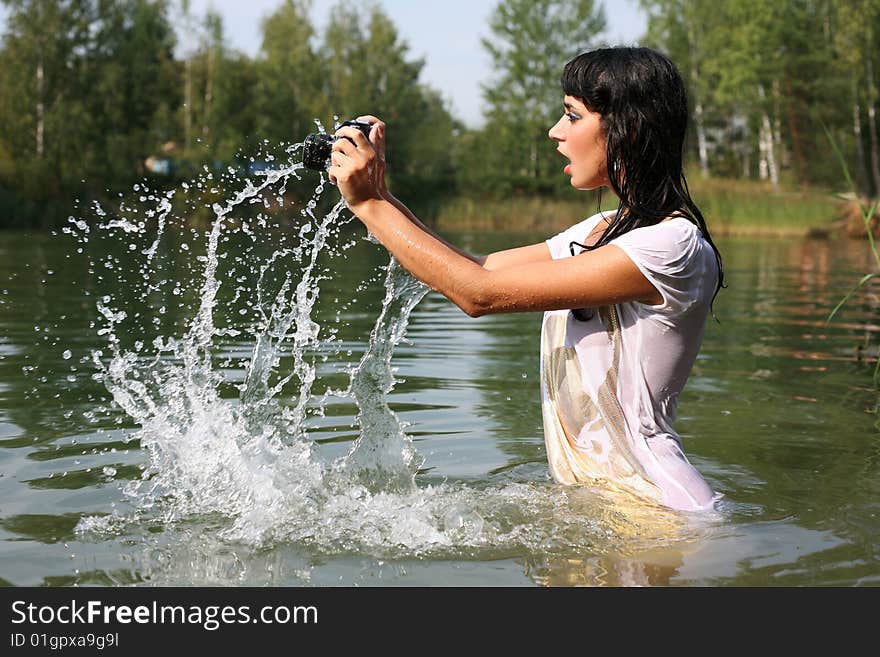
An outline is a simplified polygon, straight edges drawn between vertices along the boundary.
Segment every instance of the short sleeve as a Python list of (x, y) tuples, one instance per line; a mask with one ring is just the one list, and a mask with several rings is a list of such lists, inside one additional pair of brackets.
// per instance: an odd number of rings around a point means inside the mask
[(674, 314), (684, 312), (696, 302), (707, 302), (706, 291), (711, 287), (706, 283), (710, 278), (713, 284), (717, 273), (714, 255), (696, 226), (685, 219), (674, 219), (652, 226), (633, 230), (610, 242), (623, 250), (652, 285), (659, 291), (663, 298), (662, 305), (647, 307), (656, 312)]
[(553, 259), (559, 259), (571, 256), (570, 245), (572, 241), (582, 243), (604, 215), (602, 213), (598, 213), (574, 225), (562, 232), (546, 240), (546, 243)]

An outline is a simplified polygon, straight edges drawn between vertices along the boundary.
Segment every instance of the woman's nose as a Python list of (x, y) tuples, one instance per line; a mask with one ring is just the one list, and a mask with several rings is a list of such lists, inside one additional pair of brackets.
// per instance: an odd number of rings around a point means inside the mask
[(562, 125), (565, 117), (561, 117), (557, 123), (551, 127), (548, 133), (549, 138), (556, 141), (562, 141), (564, 138), (563, 126)]

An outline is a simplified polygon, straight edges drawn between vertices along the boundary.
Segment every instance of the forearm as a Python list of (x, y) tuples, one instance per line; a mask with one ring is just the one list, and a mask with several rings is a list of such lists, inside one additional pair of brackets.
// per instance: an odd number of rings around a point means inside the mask
[(331, 148), (330, 180), (337, 184), (347, 205), (368, 229), (411, 274), (445, 296), (472, 317), (493, 313), (559, 310), (634, 301), (656, 305), (663, 297), (622, 249), (615, 245), (606, 245), (573, 258), (554, 259), (546, 243), (539, 243), (495, 253), (485, 259), (478, 259), (450, 245), (426, 227), (401, 203), (388, 194), (384, 184), (384, 124), (375, 119), (369, 141), (361, 131), (351, 126), (340, 127)]
[(422, 230), (441, 242), (447, 247), (462, 256), (481, 266), (486, 262), (486, 256), (476, 256), (467, 252), (446, 240), (441, 236), (422, 222), (400, 201), (385, 189), (383, 192), (383, 197), (412, 223)]
[(481, 315), (487, 306), (485, 283), (489, 274), (474, 257), (447, 243), (428, 229), (399, 201), (384, 197), (363, 202), (351, 208), (368, 229), (411, 274), (448, 298), (468, 314), (474, 316)]
[(349, 206), (367, 228), (411, 274), (445, 296), (470, 316), (500, 313), (556, 310), (614, 304), (626, 301), (638, 301), (652, 305), (662, 303), (663, 297), (628, 255), (616, 245), (607, 245), (573, 258), (552, 259), (545, 244), (522, 247), (531, 251), (547, 251), (548, 258), (533, 258), (520, 264), (496, 270), (487, 269), (460, 254), (410, 220), (407, 215), (383, 197), (376, 196)]

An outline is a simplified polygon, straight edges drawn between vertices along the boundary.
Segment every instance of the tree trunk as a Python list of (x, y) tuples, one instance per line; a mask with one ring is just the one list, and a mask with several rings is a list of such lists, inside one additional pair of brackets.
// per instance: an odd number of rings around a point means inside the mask
[(853, 106), (853, 125), (854, 137), (856, 148), (857, 170), (857, 175), (856, 184), (858, 189), (863, 192), (867, 191), (868, 183), (867, 167), (864, 147), (862, 137), (860, 107), (857, 101)]
[[(765, 108), (761, 108), (761, 127), (759, 133), (759, 144), (761, 151), (761, 178), (765, 180), (769, 177), (772, 185), (776, 188), (778, 187), (778, 170), (774, 150), (774, 145), (772, 125), (768, 114)], [(763, 102), (766, 97), (763, 86), (759, 86), (759, 96)]]
[(781, 106), (783, 101), (778, 80), (774, 80), (772, 85), (773, 99), (773, 113), (775, 117), (773, 127), (773, 140), (775, 151), (779, 156), (779, 167), (783, 169), (791, 166), (791, 154), (784, 144), (782, 138), (782, 122), (780, 117), (782, 113)]
[(44, 125), (45, 121), (44, 112), (43, 94), (44, 82), (44, 72), (42, 60), (38, 63), (36, 74), (37, 92), (36, 115), (36, 153), (37, 157), (42, 158), (44, 153)]
[(210, 133), (209, 122), (213, 93), (214, 63), (214, 53), (213, 48), (209, 48), (207, 55), (206, 77), (206, 81), (204, 97), (204, 115), (202, 129), (202, 135), (203, 139), (207, 140)]
[(691, 74), (691, 89), (695, 102), (695, 109), (694, 114), (697, 137), (698, 150), (701, 173), (705, 176), (709, 175), (708, 158), (708, 152), (704, 120), (704, 110), (700, 96), (698, 95), (699, 83), (699, 71), (692, 55)]
[(762, 122), (759, 137), (759, 143), (761, 152), (760, 177), (764, 180), (769, 179), (774, 188), (778, 188), (778, 171), (774, 151), (773, 137), (770, 119), (766, 111), (762, 111)]
[(185, 115), (184, 119), (185, 139), (185, 149), (189, 149), (190, 145), (191, 125), (192, 119), (191, 115), (192, 93), (191, 57), (188, 57), (185, 64), (185, 98), (184, 109)]
[(693, 28), (693, 21), (686, 18), (687, 28), (687, 34), (690, 50), (690, 59), (691, 63), (690, 72), (691, 76), (690, 91), (694, 100), (694, 120), (697, 137), (698, 153), (701, 173), (705, 176), (709, 175), (708, 157), (708, 151), (701, 91), (699, 81), (698, 53), (699, 51), (696, 34)]
[(759, 157), (758, 172), (759, 180), (767, 180), (768, 176), (768, 160), (767, 151), (763, 124), (759, 129), (758, 143), (759, 149)]
[(705, 176), (709, 176), (708, 156), (708, 152), (703, 113), (703, 108), (702, 103), (698, 101), (695, 106), (695, 122), (697, 134), (698, 149), (700, 166), (701, 173)]
[(791, 140), (792, 150), (792, 167), (803, 184), (807, 185), (807, 176), (806, 174), (808, 167), (804, 151), (802, 132), (800, 128), (800, 119), (795, 110), (796, 104), (802, 104), (802, 101), (796, 97), (790, 76), (786, 76), (785, 80), (786, 90), (786, 97), (785, 108), (787, 116), (788, 128)]
[(874, 85), (872, 60), (871, 62), (870, 53), (867, 58), (868, 109), (868, 123), (871, 152), (871, 164), (875, 195), (880, 193), (880, 148), (878, 148), (878, 140), (876, 122), (876, 111), (875, 107), (876, 93), (876, 89)]
[(537, 178), (537, 148), (536, 141), (532, 140), (530, 148), (530, 164), (531, 162), (530, 176), (533, 180)]

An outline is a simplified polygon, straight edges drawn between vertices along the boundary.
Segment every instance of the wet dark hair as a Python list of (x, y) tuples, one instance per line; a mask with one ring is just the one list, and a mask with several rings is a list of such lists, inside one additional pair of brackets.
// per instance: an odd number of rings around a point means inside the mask
[(688, 120), (687, 93), (682, 79), (674, 64), (664, 55), (651, 49), (638, 47), (611, 47), (581, 53), (566, 64), (561, 80), (564, 93), (582, 101), (587, 109), (600, 115), (600, 126), (606, 139), (606, 158), (610, 185), (620, 200), (617, 214), (593, 248), (597, 248), (636, 228), (654, 225), (671, 215), (685, 217), (697, 226), (714, 251), (718, 265), (718, 278), (714, 297), (723, 286), (722, 257), (711, 237), (703, 216), (691, 197), (683, 170), (683, 152)]

